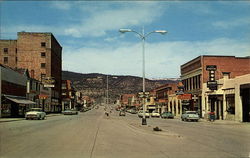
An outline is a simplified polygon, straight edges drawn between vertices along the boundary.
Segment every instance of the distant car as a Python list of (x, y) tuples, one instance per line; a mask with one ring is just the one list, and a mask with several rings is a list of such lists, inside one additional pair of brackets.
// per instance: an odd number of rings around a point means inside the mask
[(199, 118), (199, 116), (197, 112), (195, 111), (186, 111), (185, 113), (181, 115), (181, 120), (184, 121), (194, 121), (198, 122)]
[(132, 109), (130, 113), (133, 114), (137, 114), (137, 111), (134, 109)]
[(151, 117), (160, 117), (160, 114), (158, 112), (154, 111), (153, 111), (151, 115)]
[(173, 112), (164, 112), (161, 114), (161, 118), (172, 118), (173, 119), (174, 118), (174, 114), (171, 113)]
[(77, 115), (78, 113), (78, 111), (70, 109), (66, 110), (62, 112), (64, 115)]
[(125, 111), (120, 111), (119, 114), (119, 116), (125, 116), (126, 115)]
[(42, 108), (33, 108), (28, 112), (26, 112), (25, 117), (27, 119), (38, 119), (36, 120), (40, 119), (38, 120), (45, 119), (46, 115), (46, 113), (42, 111)]
[[(143, 110), (140, 110), (138, 113), (138, 117), (142, 118), (143, 116)], [(148, 111), (145, 111), (145, 117), (148, 118), (150, 117), (150, 115)]]

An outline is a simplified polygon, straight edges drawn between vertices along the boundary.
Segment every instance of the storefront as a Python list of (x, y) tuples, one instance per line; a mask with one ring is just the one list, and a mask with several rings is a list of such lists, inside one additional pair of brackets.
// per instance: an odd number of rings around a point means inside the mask
[(24, 97), (20, 96), (7, 95), (3, 95), (2, 104), (2, 117), (24, 117), (25, 114), (29, 108), (30, 104), (31, 105), (37, 104), (34, 102), (29, 100)]

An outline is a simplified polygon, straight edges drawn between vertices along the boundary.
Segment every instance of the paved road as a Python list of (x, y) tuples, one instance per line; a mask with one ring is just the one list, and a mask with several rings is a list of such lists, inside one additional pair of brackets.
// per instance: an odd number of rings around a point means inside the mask
[[(1, 137), (0, 142), (0, 158), (7, 158), (62, 158), (138, 158), (142, 157), (145, 158), (210, 158), (248, 158), (250, 151), (250, 124), (235, 123), (227, 124), (229, 123), (187, 122), (182, 122), (176, 119), (170, 120), (159, 119), (159, 118), (148, 119), (148, 126), (140, 126), (141, 120), (136, 115), (128, 114), (124, 117), (119, 117), (117, 112), (112, 112), (109, 118), (104, 115), (103, 107), (77, 115), (69, 116), (59, 116), (51, 117), (46, 120), (26, 120), (1, 123), (0, 126)], [(164, 131), (160, 132), (153, 132), (152, 127), (158, 126)]]

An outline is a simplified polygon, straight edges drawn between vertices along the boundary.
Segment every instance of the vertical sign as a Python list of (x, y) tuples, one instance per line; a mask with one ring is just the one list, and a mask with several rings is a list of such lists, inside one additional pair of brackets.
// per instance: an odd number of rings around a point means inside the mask
[(207, 71), (209, 71), (209, 81), (207, 83), (207, 87), (211, 90), (217, 90), (217, 81), (215, 79), (215, 71), (217, 70), (217, 66), (215, 65), (207, 65), (206, 68)]

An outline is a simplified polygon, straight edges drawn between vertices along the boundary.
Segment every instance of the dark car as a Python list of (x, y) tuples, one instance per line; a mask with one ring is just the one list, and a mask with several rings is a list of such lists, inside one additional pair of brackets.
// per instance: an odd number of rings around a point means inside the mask
[(161, 114), (161, 118), (165, 118), (163, 119), (168, 118), (174, 119), (172, 118), (174, 118), (174, 114), (171, 113), (173, 112), (164, 112)]

